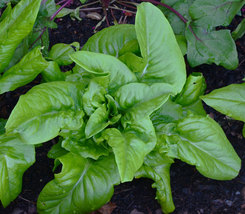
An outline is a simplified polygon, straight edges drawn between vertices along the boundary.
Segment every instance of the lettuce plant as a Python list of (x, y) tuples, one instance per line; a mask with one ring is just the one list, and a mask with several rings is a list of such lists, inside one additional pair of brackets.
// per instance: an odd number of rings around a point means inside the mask
[[(47, 156), (55, 159), (55, 168), (62, 163), (62, 171), (54, 175), (54, 179), (47, 184), (41, 192), (38, 199), (37, 206), (39, 213), (88, 213), (108, 202), (113, 194), (114, 185), (130, 181), (135, 178), (146, 177), (154, 181), (153, 187), (157, 189), (156, 197), (160, 204), (164, 213), (172, 212), (174, 208), (171, 192), (169, 169), (175, 158), (195, 166), (200, 173), (212, 179), (225, 180), (234, 178), (240, 170), (240, 160), (221, 128), (217, 123), (206, 115), (200, 97), (204, 93), (206, 86), (203, 76), (199, 73), (193, 73), (187, 79), (184, 60), (171, 26), (160, 10), (149, 3), (143, 3), (138, 6), (135, 25), (119, 25), (107, 28), (91, 37), (81, 50), (70, 54), (70, 59), (76, 64), (73, 70), (55, 82), (56, 75), (52, 75), (55, 70), (51, 65), (48, 74), (52, 77), (52, 81), (35, 86), (25, 94), (21, 96), (5, 125), (5, 133), (0, 136), (0, 165), (1, 169), (0, 196), (3, 205), (6, 206), (20, 193), (22, 173), (34, 162), (35, 151), (34, 146), (43, 143), (59, 136), (59, 142), (52, 147)], [(69, 59), (58, 53), (61, 46), (57, 45), (50, 53), (49, 57), (60, 63), (70, 63)]]

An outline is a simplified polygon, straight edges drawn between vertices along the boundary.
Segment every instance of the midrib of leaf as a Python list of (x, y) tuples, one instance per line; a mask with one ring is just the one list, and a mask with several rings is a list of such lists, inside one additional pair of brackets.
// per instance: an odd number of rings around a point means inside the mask
[[(66, 198), (70, 197), (68, 198), (72, 198), (73, 193), (75, 189), (79, 184), (84, 177), (90, 167), (91, 163), (86, 159), (86, 163), (83, 171), (80, 177), (76, 183), (74, 185), (70, 191), (69, 190), (65, 197), (64, 196), (62, 200), (63, 202)], [(60, 206), (58, 206), (59, 212), (60, 210)], [(84, 182), (83, 185), (83, 189), (85, 190), (84, 186)], [(54, 199), (54, 201), (57, 201), (57, 199)], [(72, 200), (70, 201), (74, 202)], [(75, 207), (75, 205), (73, 202), (74, 205)]]
[(235, 99), (236, 100), (224, 98), (214, 97), (205, 97), (204, 95), (204, 99), (208, 99), (218, 101), (218, 100), (224, 102), (222, 101), (227, 101), (229, 103), (233, 103), (241, 105), (241, 104), (244, 105), (245, 105), (245, 101), (242, 101)]
[[(186, 138), (185, 138), (178, 134), (176, 134), (177, 136), (181, 138), (183, 144), (185, 142), (190, 144), (190, 145), (194, 147), (198, 150), (199, 150), (205, 154), (209, 157), (211, 157), (211, 158), (216, 160), (219, 163), (221, 163), (221, 165), (225, 165), (229, 167), (231, 170), (236, 172), (233, 168), (232, 166), (225, 164), (220, 160), (218, 159), (214, 156), (210, 154), (201, 148), (197, 145), (198, 143), (193, 142), (189, 140)], [(222, 139), (224, 138), (219, 134)], [(202, 141), (199, 143), (203, 142), (205, 141)], [(215, 130), (215, 126), (214, 129), (212, 130)], [(180, 144), (179, 142), (178, 144)]]

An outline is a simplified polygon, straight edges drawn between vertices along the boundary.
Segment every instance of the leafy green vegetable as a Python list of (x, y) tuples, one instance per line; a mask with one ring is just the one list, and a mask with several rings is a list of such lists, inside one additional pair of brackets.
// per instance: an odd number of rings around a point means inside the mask
[(43, 80), (46, 82), (57, 81), (61, 81), (65, 80), (65, 73), (62, 73), (59, 66), (58, 65), (55, 61), (50, 61), (46, 63), (48, 64), (48, 65), (45, 70), (43, 70), (41, 74), (42, 74)]
[(90, 37), (86, 44), (85, 44), (81, 50), (94, 52), (107, 54), (118, 57), (119, 56), (119, 52), (124, 46), (128, 42), (136, 39), (136, 37), (134, 25), (128, 25), (124, 24), (126, 25), (116, 25), (109, 28), (106, 28), (95, 34), (94, 36)]
[(236, 40), (243, 37), (245, 33), (245, 19), (243, 19), (239, 24), (236, 29), (232, 32), (232, 37), (235, 41)]
[(103, 54), (90, 52), (86, 51), (80, 51), (71, 55), (72, 60), (87, 71), (96, 74), (102, 75), (108, 73), (110, 77), (109, 86), (108, 86), (111, 91), (115, 90), (121, 86), (126, 84), (127, 83), (134, 82), (136, 81), (136, 77), (134, 73), (127, 68), (129, 67), (126, 66), (116, 58), (115, 57)]
[(14, 52), (17, 47), (21, 42), (31, 31), (33, 27), (40, 6), (41, 0), (21, 0), (12, 10), (0, 23), (0, 72), (3, 72), (8, 65), (11, 59), (14, 54)]
[(169, 213), (174, 211), (175, 207), (173, 202), (170, 183), (170, 167), (174, 160), (164, 155), (154, 151), (154, 152), (150, 153), (145, 159), (144, 164), (139, 170), (136, 174), (137, 179), (138, 178), (143, 177), (151, 179), (155, 182), (152, 186), (152, 187), (157, 189), (156, 196), (156, 198), (160, 204), (163, 212), (165, 213)]
[(21, 86), (23, 86), (35, 79), (35, 77), (45, 69), (47, 68), (47, 62), (43, 59), (40, 48), (38, 47), (37, 47), (24, 56), (19, 63), (12, 67), (3, 74), (0, 78), (0, 94), (1, 94), (8, 91), (12, 91)]
[(0, 185), (0, 200), (5, 208), (10, 202), (16, 198), (21, 191), (22, 185), (22, 177), (24, 173), (35, 161), (35, 151), (33, 145), (28, 145), (24, 144), (18, 136), (14, 135), (9, 136), (5, 135), (0, 135), (0, 174), (1, 178)]
[(73, 53), (80, 48), (80, 44), (78, 42), (74, 42), (70, 44), (71, 45), (61, 43), (53, 45), (49, 53), (49, 55), (48, 57), (53, 60), (59, 65), (67, 65), (72, 64), (73, 61), (70, 59), (69, 55)]
[(69, 153), (64, 156), (60, 157), (59, 160), (63, 165), (62, 172), (55, 175), (55, 179), (48, 183), (42, 191), (38, 199), (38, 211), (40, 214), (45, 213), (66, 213), (70, 212), (75, 213), (88, 213), (97, 209), (109, 201), (113, 193), (113, 186), (119, 183), (120, 181), (114, 158), (112, 154), (110, 156), (104, 157), (96, 161), (90, 159), (86, 159), (76, 154)]
[(103, 134), (104, 138), (108, 141), (108, 143), (112, 148), (115, 155), (116, 160), (121, 179), (122, 183), (123, 182), (131, 181), (134, 177), (134, 175), (138, 169), (143, 165), (144, 158), (154, 147), (156, 143), (156, 138), (154, 128), (149, 118), (145, 117), (139, 121), (132, 121), (129, 127), (128, 127), (122, 132), (115, 128), (107, 129)]
[(6, 124), (7, 120), (0, 118), (0, 135), (4, 134), (5, 132), (5, 128), (4, 128)]
[(11, 114), (6, 125), (6, 133), (10, 133), (12, 132), (19, 133), (22, 138), (29, 144), (37, 144), (45, 142), (55, 137), (59, 134), (60, 129), (68, 129), (75, 130), (82, 126), (83, 121), (82, 118), (84, 114), (81, 108), (81, 94), (78, 85), (67, 82), (50, 82), (33, 87), (27, 94), (21, 96), (17, 104)]
[(245, 0), (216, 0), (212, 1), (208, 0), (195, 0), (191, 6), (189, 10), (190, 15), (195, 23), (196, 24), (203, 27), (208, 29), (212, 29), (213, 27), (222, 26), (228, 26), (231, 22), (233, 18), (241, 8), (244, 4)]
[[(137, 37), (141, 51), (141, 55), (146, 62), (146, 64), (142, 71), (138, 76), (140, 81), (146, 83), (161, 82), (169, 84), (173, 87), (173, 94), (180, 92), (185, 82), (185, 65), (183, 57), (176, 40), (171, 27), (166, 18), (162, 15), (161, 11), (156, 9), (152, 10), (151, 4), (148, 3), (139, 5), (137, 14), (136, 15), (136, 24), (135, 26)], [(161, 25), (154, 25), (151, 23), (158, 23), (160, 19)], [(157, 82), (156, 79), (160, 79)]]
[(204, 63), (210, 64), (213, 63), (220, 65), (228, 69), (235, 69), (238, 65), (238, 59), (236, 47), (235, 43), (232, 38), (229, 30), (208, 31), (201, 26), (195, 25), (194, 24), (190, 26), (192, 26), (195, 32), (196, 36), (188, 30), (186, 32), (186, 36), (188, 43), (187, 51), (187, 55), (190, 65), (194, 67)]
[(237, 120), (240, 120), (245, 122), (245, 83), (241, 83), (243, 84), (232, 84), (228, 86), (218, 89), (215, 90), (208, 94), (204, 96), (202, 96), (202, 100), (208, 105), (212, 107), (218, 111), (229, 116)]
[[(189, 116), (178, 122), (174, 132), (172, 136), (164, 136), (165, 143), (170, 147), (171, 156), (174, 158), (178, 158), (185, 162), (192, 165), (196, 165), (198, 171), (205, 176), (213, 179), (224, 180), (232, 179), (234, 177), (239, 173), (241, 161), (230, 144), (223, 131), (217, 123), (208, 117), (194, 116)], [(167, 133), (168, 135), (171, 133)]]

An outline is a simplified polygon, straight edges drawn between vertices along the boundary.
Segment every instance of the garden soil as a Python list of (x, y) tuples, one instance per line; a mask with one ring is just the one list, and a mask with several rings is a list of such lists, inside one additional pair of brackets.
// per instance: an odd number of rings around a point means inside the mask
[[(205, 106), (207, 113), (221, 125), (231, 143), (242, 160), (242, 168), (237, 178), (230, 181), (216, 181), (204, 177), (193, 167), (179, 161), (176, 161), (171, 168), (171, 183), (173, 198), (176, 208), (173, 214), (245, 214), (245, 141), (242, 135), (243, 122), (235, 121), (219, 113), (209, 107)], [(56, 141), (55, 139), (36, 149), (36, 163), (26, 171), (23, 177), (23, 186), (21, 194), (6, 208), (0, 207), (0, 214), (36, 214), (36, 202), (39, 194), (42, 189), (49, 181), (53, 179), (53, 160), (47, 158), (47, 152)], [(152, 181), (147, 179), (139, 179), (115, 187), (114, 195), (110, 203), (94, 213), (101, 214), (161, 214), (161, 210), (159, 205), (155, 199), (155, 189), (151, 189)], [(187, 65), (188, 72), (202, 72), (206, 79), (207, 87), (207, 93), (215, 89), (234, 83), (241, 83), (245, 75), (245, 42), (244, 37), (236, 41), (239, 57), (239, 67), (233, 71), (227, 70), (221, 67), (213, 65), (204, 65), (192, 68)], [(82, 21), (72, 20), (68, 17), (64, 17), (56, 20), (59, 28), (50, 30), (50, 35), (51, 45), (58, 43), (71, 43), (77, 40), (82, 46), (93, 33), (95, 27), (99, 21), (84, 17)], [(18, 100), (19, 96), (25, 93), (33, 86), (40, 83), (40, 76), (31, 83), (12, 92), (8, 92), (0, 96), (0, 118), (7, 119)], [(234, 29), (242, 18), (236, 17), (229, 29)], [(118, 12), (113, 15), (117, 18), (124, 15), (123, 12)], [(129, 16), (126, 21), (132, 23), (134, 18)], [(98, 29), (99, 30), (106, 26), (104, 22)], [(109, 20), (112, 24), (113, 18), (109, 14)], [(103, 15), (102, 11), (98, 11)]]

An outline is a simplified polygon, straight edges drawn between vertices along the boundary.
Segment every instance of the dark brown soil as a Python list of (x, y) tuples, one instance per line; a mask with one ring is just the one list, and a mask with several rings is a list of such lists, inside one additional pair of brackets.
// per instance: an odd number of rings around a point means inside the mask
[[(225, 214), (232, 214), (245, 213), (245, 169), (244, 165), (245, 159), (245, 141), (241, 134), (242, 132), (243, 122), (235, 121), (227, 117), (206, 106), (207, 113), (215, 119), (222, 127), (233, 146), (242, 160), (242, 168), (238, 177), (231, 181), (217, 181), (206, 178), (199, 174), (194, 167), (190, 166), (178, 161), (171, 166), (171, 182), (173, 198), (176, 207), (175, 214)], [(32, 214), (36, 213), (36, 203), (38, 195), (47, 182), (53, 179), (52, 166), (53, 168), (53, 160), (47, 158), (47, 153), (54, 142), (49, 142), (36, 149), (36, 163), (24, 174), (23, 181), (23, 189), (20, 195), (6, 208), (0, 207), (0, 214)], [(139, 179), (129, 183), (125, 183), (115, 187), (115, 193), (112, 199), (112, 203), (115, 207), (113, 214), (138, 214), (142, 213), (149, 214), (161, 214), (160, 206), (155, 199), (155, 190), (151, 188), (152, 181), (145, 179)], [(207, 85), (207, 93), (215, 89), (234, 83), (240, 83), (245, 75), (245, 43), (244, 38), (236, 42), (239, 54), (240, 64), (238, 68), (234, 71), (230, 71), (218, 66), (212, 65), (205, 65), (194, 68), (188, 68), (189, 72), (195, 71), (203, 73), (206, 79)], [(77, 21), (73, 21), (68, 17), (57, 20), (58, 28), (50, 30), (50, 35), (51, 45), (62, 42), (69, 43), (76, 41), (83, 45), (93, 33), (93, 28), (99, 21), (85, 18), (81, 22)], [(40, 78), (37, 78), (34, 82), (17, 90), (0, 95), (0, 118), (7, 118), (18, 100), (19, 96), (25, 93), (34, 85), (40, 83)], [(116, 12), (115, 16), (120, 18), (123, 12)], [(241, 18), (237, 17), (235, 23), (230, 27), (234, 27)], [(107, 26), (104, 22), (99, 29)], [(113, 18), (109, 15), (110, 25)], [(133, 18), (129, 17), (131, 23)]]

